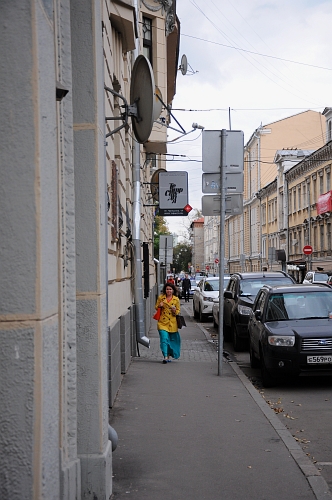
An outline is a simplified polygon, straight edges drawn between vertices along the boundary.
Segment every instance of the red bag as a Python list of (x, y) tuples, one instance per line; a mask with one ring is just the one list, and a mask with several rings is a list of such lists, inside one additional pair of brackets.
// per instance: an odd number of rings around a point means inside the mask
[(153, 319), (157, 320), (157, 322), (160, 318), (161, 314), (161, 309), (159, 306), (156, 312), (153, 317)]

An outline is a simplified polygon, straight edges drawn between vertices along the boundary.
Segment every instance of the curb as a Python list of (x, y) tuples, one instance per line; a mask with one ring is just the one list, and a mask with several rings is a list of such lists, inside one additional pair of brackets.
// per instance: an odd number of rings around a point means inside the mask
[[(306, 478), (317, 500), (332, 500), (332, 496), (327, 483), (315, 465), (314, 465), (294, 439), (292, 435), (280, 420), (262, 397), (239, 367), (235, 361), (230, 362), (224, 356), (224, 360), (229, 364), (251, 396), (264, 414), (281, 439), (296, 463)], [(208, 342), (215, 344), (211, 341), (209, 332), (201, 325), (198, 322), (197, 325), (204, 334)]]

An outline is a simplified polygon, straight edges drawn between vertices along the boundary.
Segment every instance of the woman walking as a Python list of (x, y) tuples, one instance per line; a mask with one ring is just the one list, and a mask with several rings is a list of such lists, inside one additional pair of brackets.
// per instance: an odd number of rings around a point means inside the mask
[(181, 340), (178, 330), (176, 316), (176, 315), (180, 313), (180, 303), (179, 299), (176, 295), (176, 289), (174, 285), (170, 283), (165, 283), (162, 294), (158, 298), (155, 307), (157, 311), (160, 306), (161, 310), (161, 315), (158, 321), (157, 326), (160, 338), (160, 347), (164, 358), (163, 363), (165, 364), (170, 361), (170, 356), (177, 360), (180, 356)]

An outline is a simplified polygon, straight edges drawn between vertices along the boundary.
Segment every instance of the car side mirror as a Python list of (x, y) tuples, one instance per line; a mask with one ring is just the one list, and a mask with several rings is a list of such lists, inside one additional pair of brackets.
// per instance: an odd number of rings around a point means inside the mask
[(224, 298), (231, 299), (235, 298), (233, 297), (233, 293), (230, 291), (225, 291), (224, 294)]
[(254, 313), (254, 315), (257, 320), (261, 320), (261, 312), (260, 310), (256, 310)]

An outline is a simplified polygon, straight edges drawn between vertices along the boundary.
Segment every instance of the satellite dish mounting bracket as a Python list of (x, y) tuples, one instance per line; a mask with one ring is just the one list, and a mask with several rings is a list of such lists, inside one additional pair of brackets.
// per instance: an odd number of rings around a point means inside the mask
[(105, 121), (112, 120), (123, 120), (122, 124), (107, 134), (106, 138), (116, 133), (128, 125), (128, 117), (131, 116), (132, 120), (133, 131), (136, 139), (140, 144), (144, 144), (148, 139), (151, 133), (153, 125), (154, 109), (155, 104), (154, 99), (155, 86), (153, 72), (151, 65), (147, 58), (143, 55), (139, 55), (136, 59), (132, 71), (132, 75), (130, 89), (130, 105), (124, 97), (114, 90), (104, 85), (105, 90), (123, 101), (123, 105), (119, 106), (125, 110), (116, 117), (105, 117)]

